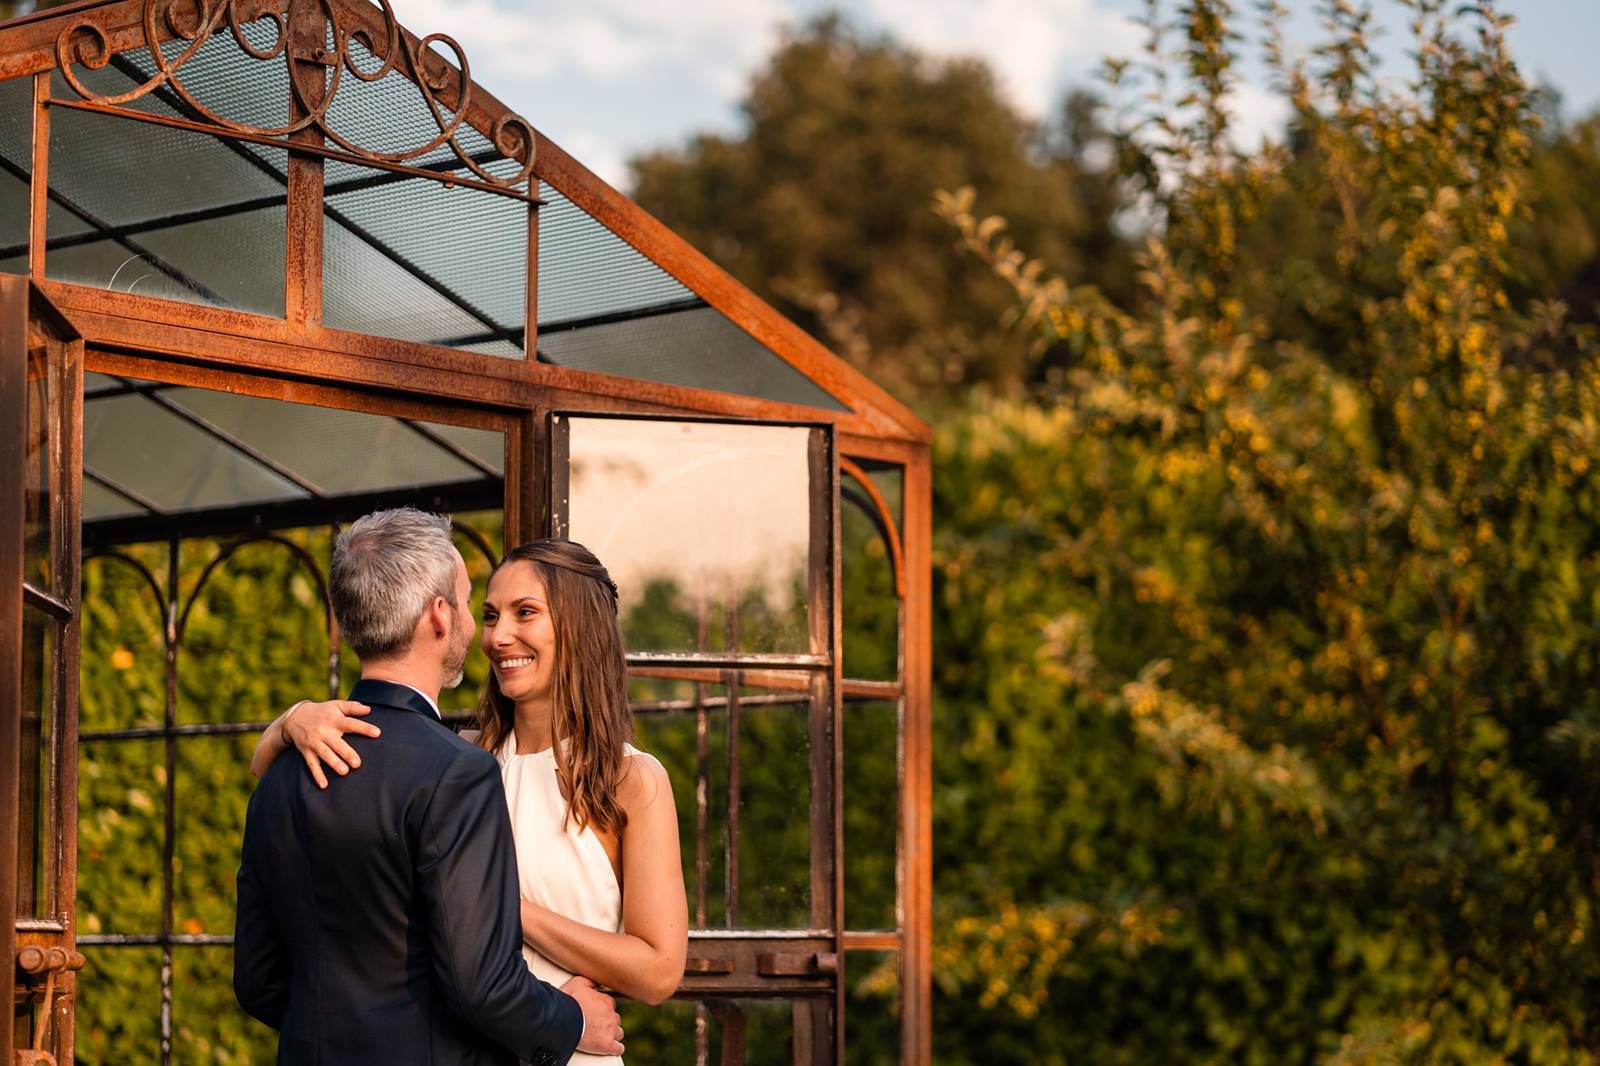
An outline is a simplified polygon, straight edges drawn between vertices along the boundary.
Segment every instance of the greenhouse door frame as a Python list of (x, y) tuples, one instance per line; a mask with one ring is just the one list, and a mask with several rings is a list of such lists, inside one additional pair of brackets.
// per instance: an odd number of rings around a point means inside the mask
[[(671, 405), (587, 393), (520, 390), (497, 403), (465, 402), (442, 391), (401, 395), (394, 390), (306, 380), (304, 376), (251, 369), (90, 341), (82, 353), (68, 414), (74, 491), (81, 482), (82, 372), (87, 371), (173, 385), (227, 391), (323, 407), (477, 426), (506, 433), (504, 508), (507, 543), (560, 531), (563, 515), (554, 495), (552, 462), (560, 450), (555, 425), (557, 414), (769, 425), (828, 426), (812, 417), (783, 419), (728, 418)], [(914, 975), (917, 865), (928, 855), (926, 837), (919, 841), (906, 830), (927, 825), (914, 801), (919, 760), (909, 757), (927, 737), (918, 735), (918, 715), (907, 714), (904, 738), (901, 833), (905, 883), (902, 901), (904, 933), (851, 934), (838, 912), (841, 893), (838, 868), (827, 875), (825, 936), (786, 944), (758, 931), (731, 931), (695, 940), (685, 993), (707, 995), (821, 995), (835, 1009), (833, 1025), (819, 1018), (806, 1041), (811, 1062), (837, 1061), (842, 1056), (844, 1025), (842, 977), (829, 972), (852, 949), (902, 951), (902, 978)], [(905, 564), (915, 586), (918, 560), (926, 557), (926, 539), (919, 544), (915, 500), (920, 478), (915, 454), (877, 441), (863, 442), (829, 429), (825, 480), (835, 505), (828, 521), (837, 521), (839, 466), (844, 450), (900, 462), (906, 472)], [(909, 596), (901, 635), (906, 659), (904, 699), (910, 704), (917, 698), (916, 631), (927, 620), (914, 609), (919, 597)], [(822, 765), (836, 787), (824, 804), (826, 825), (813, 828), (838, 841), (839, 768), (835, 732)], [(68, 973), (60, 984), (56, 1025), (63, 1059), (71, 1052), (73, 974)], [(837, 530), (828, 549), (829, 631), (837, 624)], [(71, 902), (75, 886), (74, 833), (62, 835), (66, 875), (60, 898)], [(903, 999), (902, 1038), (922, 1028), (922, 1015), (914, 992)], [(71, 907), (57, 937), (70, 959), (76, 959)], [(58, 287), (4, 277), (4, 283), (25, 288), (36, 301), (47, 300), (41, 290)], [(75, 779), (76, 745), (63, 745), (64, 784)], [(827, 670), (828, 704), (835, 709), (840, 675), (836, 662)], [(14, 778), (0, 782), (12, 804), (0, 810), (15, 827)], [(75, 824), (76, 787), (61, 797), (72, 809), (63, 813), (62, 828)], [(102, 294), (79, 290), (67, 294), (98, 301)], [(62, 736), (69, 737), (77, 719), (74, 712)], [(75, 560), (82, 537), (70, 537)], [(15, 849), (15, 829), (6, 838)], [(0, 777), (16, 773), (7, 765)], [(3, 727), (14, 729), (14, 716)], [(71, 659), (75, 681), (77, 657)]]
[[(16, 967), (0, 967), (8, 982), (0, 991), (17, 1006), (7, 1017), (4, 1048), (31, 1044), (34, 1008), (49, 997), (52, 1015), (45, 1049), (62, 1063), (72, 1058), (77, 972), (83, 965), (76, 925), (78, 607), (82, 552), (81, 522), (83, 373), (92, 372), (162, 384), (224, 391), (331, 409), (475, 427), (505, 434), (503, 510), (506, 536), (530, 540), (537, 523), (527, 505), (536, 481), (530, 462), (533, 421), (527, 412), (461, 404), (445, 396), (402, 396), (249, 373), (88, 346), (36, 285), (21, 277), (0, 274), (0, 465), (0, 578), (24, 593), (5, 600), (0, 616), (0, 873), (0, 914), (8, 915), (0, 948)], [(53, 391), (46, 432), (58, 505), (50, 513), (53, 588), (41, 589), (24, 580), (24, 487), (29, 433), (38, 427), (27, 406), (30, 337), (47, 328), (64, 337), (63, 358), (49, 366)], [(47, 657), (52, 718), (48, 723), (47, 809), (31, 811), (18, 800), (27, 770), (21, 763), (22, 704), (26, 633), (22, 619), (25, 610), (44, 611), (60, 625), (52, 656)], [(17, 870), (32, 864), (22, 852), (28, 841), (45, 838), (49, 867), (43, 871), (42, 914), (19, 914)], [(162, 937), (164, 947), (186, 939), (167, 930)], [(182, 536), (182, 516), (173, 518), (174, 536)], [(166, 734), (174, 728), (169, 705)]]
[[(84, 964), (74, 945), (76, 847), (76, 722), (80, 541), (78, 534), (80, 490), (83, 341), (71, 322), (27, 278), (0, 274), (0, 586), (7, 590), (0, 606), (0, 918), (0, 993), (14, 1007), (5, 1014), (3, 1045), (70, 1054), (74, 972)], [(45, 639), (30, 663), (29, 617)]]

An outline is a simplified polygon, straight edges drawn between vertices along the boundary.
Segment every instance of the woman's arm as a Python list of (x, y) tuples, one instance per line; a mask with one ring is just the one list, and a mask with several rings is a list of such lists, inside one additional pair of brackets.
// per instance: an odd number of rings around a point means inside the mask
[(670, 997), (682, 981), (687, 943), (687, 909), (679, 846), (677, 816), (668, 774), (653, 756), (630, 756), (618, 796), (628, 819), (621, 838), (624, 933), (612, 933), (584, 925), (525, 900), (521, 902), (523, 931), (526, 941), (558, 965), (626, 995), (654, 1005)]
[(344, 733), (354, 732), (373, 737), (381, 735), (378, 726), (358, 720), (370, 712), (370, 708), (358, 702), (343, 700), (320, 702), (302, 700), (289, 708), (265, 730), (252, 756), (250, 767), (252, 774), (259, 778), (279, 755), (292, 746), (299, 750), (319, 788), (326, 789), (328, 784), (321, 764), (325, 762), (342, 776), (361, 764), (353, 748), (342, 739)]

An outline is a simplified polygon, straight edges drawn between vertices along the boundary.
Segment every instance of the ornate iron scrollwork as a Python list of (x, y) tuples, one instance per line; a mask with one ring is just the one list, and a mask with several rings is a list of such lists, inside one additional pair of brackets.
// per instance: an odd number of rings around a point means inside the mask
[[(471, 102), (473, 87), (467, 55), (455, 39), (439, 32), (413, 41), (402, 30), (388, 0), (378, 0), (384, 25), (380, 40), (363, 27), (350, 28), (341, 17), (340, 0), (145, 0), (142, 19), (145, 44), (156, 71), (147, 81), (123, 93), (104, 95), (87, 88), (73, 70), (74, 64), (97, 70), (108, 65), (113, 53), (107, 32), (87, 15), (68, 24), (56, 38), (57, 65), (64, 79), (83, 100), (102, 107), (118, 107), (165, 86), (219, 132), (231, 132), (252, 138), (285, 138), (313, 127), (355, 161), (397, 165), (416, 160), (448, 144), (464, 167), (487, 185), (512, 190), (526, 182), (533, 169), (535, 139), (530, 123), (510, 112), (495, 119), (488, 140), (508, 160), (524, 155), (519, 171), (507, 177), (490, 172), (461, 147), (457, 136)], [(183, 80), (182, 69), (225, 24), (241, 51), (258, 60), (285, 59), (298, 118), (282, 126), (257, 126), (223, 117), (200, 100)], [(396, 71), (417, 89), (438, 132), (423, 144), (388, 153), (364, 148), (329, 125), (328, 113), (346, 76), (371, 84)], [(331, 31), (331, 48), (325, 42), (312, 49), (295, 48), (293, 27), (318, 9)], [(331, 69), (319, 94), (307, 93), (304, 79), (295, 76), (295, 63), (307, 63)], [(265, 20), (270, 23), (274, 38), (269, 46), (253, 44), (244, 27)], [(453, 54), (456, 67), (437, 60), (430, 74), (427, 59), (436, 44)], [(374, 69), (363, 69), (351, 49), (356, 43), (382, 63)], [(171, 39), (189, 43), (170, 59), (160, 46)], [(446, 107), (439, 99), (453, 84), (455, 107)]]

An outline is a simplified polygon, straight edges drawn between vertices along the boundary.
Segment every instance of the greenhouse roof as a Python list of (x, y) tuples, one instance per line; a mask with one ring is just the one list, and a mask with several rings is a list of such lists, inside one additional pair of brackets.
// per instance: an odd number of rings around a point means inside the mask
[[(286, 1), (186, 6), (150, 0), (97, 0), (11, 20), (5, 27), (39, 30), (37, 48), (63, 59), (51, 73), (46, 277), (109, 290), (283, 318), (290, 296), (284, 273), (295, 157), (321, 159), (320, 326), (378, 337), (793, 405), (868, 416), (914, 439), (926, 439), (926, 428), (915, 416), (683, 244), (649, 239), (666, 231), (470, 81), (465, 58), (448, 37), (416, 38), (364, 0), (336, 0), (323, 49), (294, 49), (285, 23)], [(32, 78), (0, 80), (0, 271), (27, 273)], [(536, 345), (526, 352), (529, 309), (534, 308)], [(620, 202), (627, 209), (621, 218), (594, 211)]]

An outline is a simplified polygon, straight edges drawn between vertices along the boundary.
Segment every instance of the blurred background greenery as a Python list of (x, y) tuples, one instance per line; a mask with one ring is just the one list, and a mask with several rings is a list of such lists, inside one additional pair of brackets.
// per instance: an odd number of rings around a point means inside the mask
[[(1323, 37), (1299, 60), (1279, 40), (1280, 5), (1151, 4), (1149, 51), (1108, 71), (1100, 98), (1075, 93), (1046, 124), (1022, 122), (978, 64), (935, 61), (831, 18), (795, 31), (750, 88), (743, 136), (706, 138), (634, 162), (635, 195), (753, 287), (918, 406), (935, 424), (935, 1050), (940, 1063), (1593, 1062), (1600, 1050), (1594, 907), (1600, 887), (1594, 816), (1600, 722), (1594, 689), (1597, 608), (1596, 319), (1600, 298), (1600, 118), (1572, 118), (1527, 88), (1506, 48), (1499, 5), (1410, 2), (1412, 69), (1376, 75), (1367, 4), (1323, 2)], [(1260, 46), (1293, 115), (1283, 138), (1262, 146), (1236, 144), (1226, 99), (1242, 51)]]
[[(632, 193), (648, 208), (935, 423), (935, 1057), (942, 1063), (1587, 1063), (1600, 1058), (1595, 903), (1600, 894), (1600, 707), (1594, 689), (1600, 592), (1600, 350), (1600, 117), (1571, 117), (1526, 87), (1505, 47), (1499, 6), (1415, 0), (1413, 67), (1397, 80), (1375, 76), (1364, 5), (1331, 0), (1317, 47), (1293, 60), (1271, 32), (1282, 12), (1193, 0), (1152, 7), (1150, 51), (1039, 124), (1015, 114), (981, 64), (936, 61), (832, 18), (794, 30), (749, 87), (743, 134), (706, 138), (635, 160)], [(294, 580), (284, 552), (243, 556), (200, 602), (184, 720), (261, 716), (323, 684), (320, 608)], [(85, 748), (80, 835), (83, 927), (153, 932), (159, 916), (163, 766), (158, 747), (119, 742), (116, 760)], [(86, 566), (84, 729), (154, 723), (161, 709), (160, 620), (128, 574), (103, 561)], [(207, 792), (174, 883), (178, 930), (226, 931), (249, 743), (241, 737), (180, 746), (178, 789)], [(139, 1062), (160, 1017), (149, 948), (95, 952), (79, 1018), (84, 1062)], [(264, 1062), (264, 1033), (229, 1008), (224, 950), (192, 947), (175, 957), (177, 1062)], [(1293, 118), (1278, 142), (1241, 147), (1231, 136), (1226, 97), (1245, 38), (1261, 38)], [(894, 1062), (892, 967), (851, 966), (850, 1060)], [(866, 846), (851, 907), (875, 914), (887, 874)], [(847, 841), (882, 831), (870, 802), (848, 799)], [(685, 1011), (667, 1007), (628, 1023), (682, 1036)], [(893, 764), (867, 763), (853, 796), (876, 795)], [(230, 618), (266, 619), (270, 638), (239, 642)], [(681, 760), (671, 729), (646, 724), (646, 742)]]

